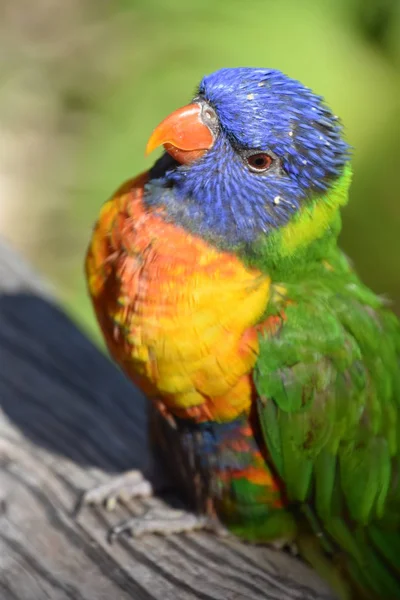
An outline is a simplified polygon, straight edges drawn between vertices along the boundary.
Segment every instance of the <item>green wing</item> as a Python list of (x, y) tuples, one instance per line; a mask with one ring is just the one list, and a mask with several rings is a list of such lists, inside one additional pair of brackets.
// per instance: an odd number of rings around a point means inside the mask
[[(355, 582), (385, 598), (400, 598), (400, 326), (395, 316), (383, 308), (382, 301), (375, 296), (347, 269), (326, 267), (310, 272), (305, 282), (285, 285), (290, 302), (284, 308), (285, 316), (280, 329), (274, 336), (262, 335), (260, 341), (260, 355), (255, 369), (254, 380), (259, 395), (258, 412), (270, 459), (285, 485), (288, 501), (308, 517), (309, 522), (325, 543), (326, 549), (345, 561), (345, 568)], [(271, 303), (270, 314), (283, 314), (278, 303)], [(338, 264), (344, 265), (343, 258), (339, 257)]]

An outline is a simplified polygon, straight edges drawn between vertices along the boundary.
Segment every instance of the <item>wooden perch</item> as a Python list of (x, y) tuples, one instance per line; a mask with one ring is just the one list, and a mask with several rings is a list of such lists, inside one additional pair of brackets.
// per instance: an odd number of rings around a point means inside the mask
[(0, 485), (0, 600), (155, 600), (269, 600), (332, 600), (332, 594), (309, 568), (283, 552), (199, 533), (176, 535), (166, 538), (152, 536), (136, 539), (124, 537), (113, 545), (106, 543), (107, 528), (130, 514), (140, 514), (147, 503), (137, 501), (118, 506), (112, 514), (102, 509), (87, 508), (77, 522), (71, 514), (80, 492), (127, 468), (142, 468), (147, 459), (145, 400), (106, 357), (85, 337), (57, 306), (36, 275), (8, 248), (0, 243)]

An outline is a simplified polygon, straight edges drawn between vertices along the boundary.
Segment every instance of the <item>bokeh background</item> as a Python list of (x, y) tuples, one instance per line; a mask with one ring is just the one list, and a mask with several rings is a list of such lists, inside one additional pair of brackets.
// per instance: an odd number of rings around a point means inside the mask
[(153, 127), (173, 109), (187, 102), (201, 76), (223, 66), (266, 66), (278, 68), (322, 94), (345, 123), (348, 140), (354, 147), (354, 180), (350, 205), (345, 211), (342, 244), (363, 278), (376, 292), (389, 296), (400, 313), (400, 0), (200, 0), (147, 0), (139, 3), (134, 0), (0, 0), (0, 235), (9, 240), (52, 281), (63, 304), (91, 335), (97, 333), (85, 289), (81, 265), (90, 230), (101, 204), (122, 181), (148, 167), (155, 157), (143, 158), (144, 145)]

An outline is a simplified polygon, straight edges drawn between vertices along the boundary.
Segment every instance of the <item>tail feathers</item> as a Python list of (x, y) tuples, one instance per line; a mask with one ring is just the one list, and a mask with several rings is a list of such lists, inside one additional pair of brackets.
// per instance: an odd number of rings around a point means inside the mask
[(400, 599), (400, 531), (397, 527), (390, 530), (381, 528), (377, 525), (370, 525), (367, 529), (367, 561), (365, 570), (369, 572), (368, 578), (371, 582), (372, 589), (377, 589), (380, 598), (396, 599)]
[(353, 528), (343, 518), (334, 517), (324, 522), (324, 534), (319, 533), (319, 541), (326, 542), (321, 545), (317, 544), (317, 537), (315, 533), (301, 536), (298, 542), (300, 552), (312, 565), (322, 577), (328, 581), (341, 600), (400, 600), (400, 530), (397, 523), (393, 522), (389, 526), (382, 521), (373, 523), (368, 526)]
[(355, 590), (354, 598), (362, 598), (366, 600), (400, 600), (400, 533), (396, 527), (392, 530), (384, 529), (380, 525), (371, 525), (365, 528), (360, 528), (353, 532), (353, 540), (357, 548), (357, 552), (341, 553), (334, 559), (338, 568), (351, 583)]

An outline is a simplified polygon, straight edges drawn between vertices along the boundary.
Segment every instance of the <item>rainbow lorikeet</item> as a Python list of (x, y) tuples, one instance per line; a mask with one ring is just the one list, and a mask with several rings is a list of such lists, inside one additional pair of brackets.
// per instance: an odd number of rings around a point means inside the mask
[[(163, 144), (165, 152), (149, 171), (123, 185), (103, 207), (93, 233), (86, 260), (87, 279), (96, 314), (111, 355), (171, 425), (171, 439), (178, 440), (183, 455), (192, 455), (193, 480), (201, 481), (204, 501), (197, 523), (205, 525), (216, 517), (231, 531), (249, 540), (268, 541), (281, 538), (295, 541), (301, 554), (329, 578), (343, 598), (400, 598), (400, 326), (397, 319), (359, 279), (336, 243), (341, 226), (340, 209), (346, 204), (351, 177), (350, 152), (339, 121), (320, 96), (276, 70), (257, 68), (230, 68), (203, 77), (192, 103), (172, 113), (151, 134), (148, 152)], [(148, 493), (150, 487), (134, 473), (128, 486), (132, 493)], [(175, 530), (186, 528), (178, 518)], [(88, 493), (88, 502), (99, 497)]]

